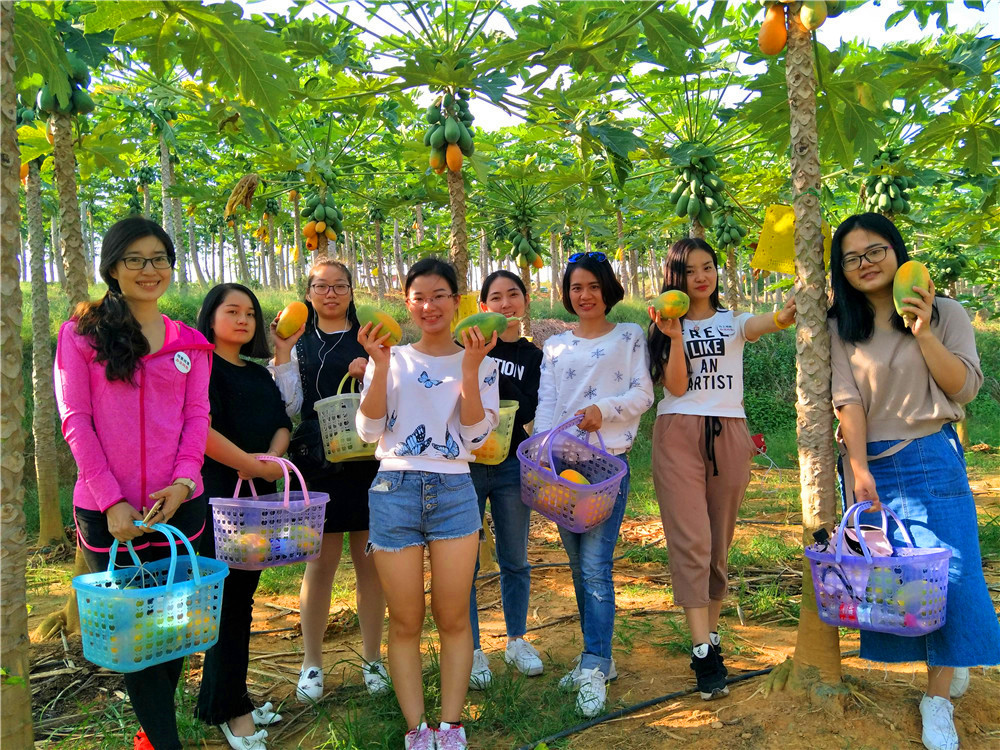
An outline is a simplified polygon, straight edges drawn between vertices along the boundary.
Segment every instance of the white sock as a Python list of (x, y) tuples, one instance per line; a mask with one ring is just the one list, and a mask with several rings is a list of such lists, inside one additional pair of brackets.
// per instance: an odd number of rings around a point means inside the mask
[(709, 640), (712, 646), (718, 647), (721, 643), (721, 639), (718, 633), (714, 631), (709, 633)]
[(705, 643), (696, 645), (693, 649), (693, 653), (697, 658), (701, 659), (706, 658), (709, 652), (709, 644)]
[[(439, 731), (444, 731), (450, 729), (453, 725), (447, 722), (446, 722), (441, 721), (439, 727)], [(458, 726), (461, 726), (460, 722)]]

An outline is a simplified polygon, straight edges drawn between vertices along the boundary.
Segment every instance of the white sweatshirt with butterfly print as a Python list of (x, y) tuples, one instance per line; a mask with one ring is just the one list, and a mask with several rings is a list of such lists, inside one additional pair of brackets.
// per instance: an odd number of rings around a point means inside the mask
[[(473, 450), (482, 444), (497, 425), (499, 409), (498, 363), (490, 357), (485, 357), (479, 368), (480, 394), (486, 417), (475, 425), (461, 425), (460, 418), (463, 351), (447, 356), (432, 356), (419, 352), (410, 345), (392, 346), (387, 381), (386, 418), (371, 419), (358, 412), (356, 424), (360, 437), (367, 442), (379, 441), (375, 455), (382, 471), (422, 471), (447, 474), (468, 472)], [(363, 395), (369, 391), (375, 364), (369, 362), (364, 379)]]

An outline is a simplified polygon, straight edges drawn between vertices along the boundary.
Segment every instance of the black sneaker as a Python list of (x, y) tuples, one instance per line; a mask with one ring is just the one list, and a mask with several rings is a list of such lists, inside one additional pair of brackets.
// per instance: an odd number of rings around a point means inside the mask
[(697, 686), (703, 700), (710, 700), (728, 695), (729, 691), (726, 681), (727, 672), (716, 653), (714, 648), (710, 647), (706, 656), (701, 658), (692, 653), (691, 668), (695, 671)]
[(721, 643), (717, 645), (710, 642), (709, 643), (711, 651), (713, 651), (717, 659), (720, 668), (724, 676), (728, 676), (728, 669), (723, 665), (724, 659), (722, 654)]

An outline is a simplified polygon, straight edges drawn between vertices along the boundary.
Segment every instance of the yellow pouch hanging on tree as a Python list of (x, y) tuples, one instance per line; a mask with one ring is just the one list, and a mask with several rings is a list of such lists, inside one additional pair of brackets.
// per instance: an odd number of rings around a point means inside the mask
[[(756, 250), (751, 260), (751, 268), (791, 275), (795, 275), (794, 221), (794, 211), (792, 206), (776, 204), (767, 207), (763, 226)], [(828, 223), (821, 220), (821, 230), (823, 238), (825, 267), (829, 266), (832, 232)]]

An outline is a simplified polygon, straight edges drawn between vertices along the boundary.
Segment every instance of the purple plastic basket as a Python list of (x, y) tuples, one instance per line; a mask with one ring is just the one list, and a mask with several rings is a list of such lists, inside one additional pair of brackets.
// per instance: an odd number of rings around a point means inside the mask
[[(258, 456), (259, 460), (273, 461), (281, 465), (284, 476), (284, 492), (258, 496), (250, 479), (250, 486), (253, 498), (238, 497), (242, 480), (237, 482), (233, 498), (209, 498), (213, 512), (216, 558), (234, 568), (245, 570), (256, 570), (316, 559), (321, 551), (326, 504), (329, 500), (329, 494), (315, 492), (310, 494), (299, 471), (291, 461), (273, 456)], [(300, 481), (301, 491), (290, 491), (289, 466)]]
[[(905, 528), (892, 510), (882, 505), (882, 531), (887, 532), (887, 516), (891, 516), (899, 528), (906, 546), (894, 548), (892, 556), (873, 556), (860, 531), (859, 516), (873, 504), (865, 501), (851, 506), (844, 515), (835, 537), (835, 552), (829, 552), (827, 546), (811, 545), (804, 550), (810, 565), (820, 620), (831, 625), (908, 636), (921, 636), (939, 629), (945, 624), (950, 550), (943, 548), (916, 548)], [(845, 531), (851, 517), (864, 556), (844, 552)]]
[[(623, 460), (606, 452), (602, 436), (597, 432), (600, 449), (567, 432), (567, 427), (582, 422), (582, 415), (578, 415), (546, 432), (531, 436), (519, 445), (517, 454), (520, 464), (522, 502), (569, 531), (582, 533), (600, 524), (610, 516), (627, 467)], [(590, 484), (580, 484), (561, 478), (559, 474), (568, 469), (575, 470), (587, 478)]]

